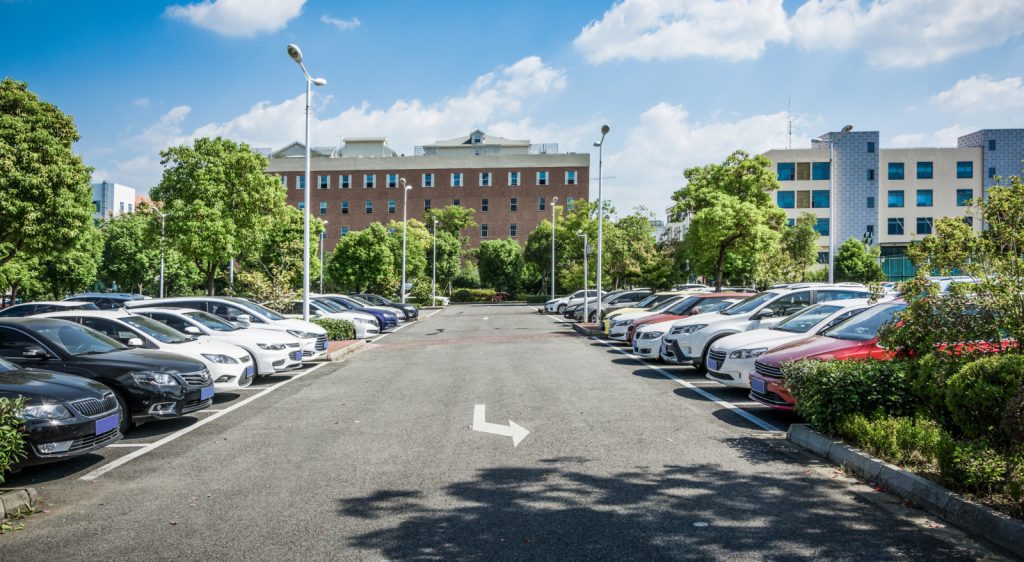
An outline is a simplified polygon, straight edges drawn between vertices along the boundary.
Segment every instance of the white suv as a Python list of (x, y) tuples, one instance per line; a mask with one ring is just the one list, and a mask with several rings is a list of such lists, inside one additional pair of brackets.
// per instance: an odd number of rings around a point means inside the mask
[(561, 314), (567, 306), (570, 306), (584, 303), (584, 294), (589, 301), (595, 308), (598, 294), (597, 290), (580, 290), (568, 296), (554, 299), (546, 302), (544, 308), (546, 312), (556, 312)]
[(824, 284), (808, 283), (788, 285), (753, 295), (723, 311), (701, 315), (677, 321), (663, 338), (660, 355), (666, 362), (678, 364), (691, 364), (700, 369), (704, 368), (712, 344), (718, 339), (748, 330), (771, 327), (786, 317), (799, 311), (814, 303), (826, 301), (865, 298), (870, 298), (870, 290), (862, 284)]

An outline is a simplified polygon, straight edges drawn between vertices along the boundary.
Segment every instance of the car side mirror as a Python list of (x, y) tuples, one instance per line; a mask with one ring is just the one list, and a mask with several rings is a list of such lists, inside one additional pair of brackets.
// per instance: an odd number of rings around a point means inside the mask
[(194, 335), (202, 335), (201, 331), (198, 327), (194, 326), (186, 326), (184, 330), (184, 333)]
[(23, 351), (22, 356), (25, 358), (42, 360), (47, 359), (50, 357), (49, 353), (45, 351), (42, 347), (36, 346), (30, 346)]
[(247, 314), (238, 315), (235, 321), (235, 324), (243, 328), (248, 328), (251, 324), (251, 316)]
[(128, 346), (133, 347), (142, 347), (145, 345), (143, 340), (140, 338), (135, 337), (129, 338), (126, 342)]
[(759, 320), (774, 317), (774, 311), (769, 308), (765, 308), (760, 311), (755, 315), (754, 319)]

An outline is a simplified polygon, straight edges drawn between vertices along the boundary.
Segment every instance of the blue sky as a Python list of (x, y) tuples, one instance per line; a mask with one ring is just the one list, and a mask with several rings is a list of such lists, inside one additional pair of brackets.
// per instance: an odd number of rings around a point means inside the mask
[(604, 121), (613, 127), (605, 146), (606, 194), (622, 212), (643, 204), (661, 216), (686, 167), (719, 160), (738, 147), (755, 152), (786, 145), (787, 101), (792, 103), (794, 147), (806, 146), (809, 138), (850, 123), (860, 130), (878, 130), (887, 146), (953, 146), (958, 135), (980, 128), (1024, 127), (1024, 3), (1019, 0), (794, 0), (678, 0), (465, 2), (374, 2), (302, 0), (220, 0), (208, 2), (0, 0), (0, 18), (6, 31), (0, 73), (28, 82), (32, 90), (74, 116), (83, 137), (77, 148), (100, 179), (128, 184), (144, 191), (160, 180), (159, 149), (199, 136), (219, 134), (257, 146), (279, 147), (301, 138), (304, 80), (284, 51), (288, 42), (300, 44), (311, 72), (329, 81), (316, 91), (313, 145), (336, 145), (346, 136), (385, 136), (398, 152), (410, 154), (416, 145), (465, 134), (474, 128), (509, 137), (559, 143), (563, 151), (589, 151)]

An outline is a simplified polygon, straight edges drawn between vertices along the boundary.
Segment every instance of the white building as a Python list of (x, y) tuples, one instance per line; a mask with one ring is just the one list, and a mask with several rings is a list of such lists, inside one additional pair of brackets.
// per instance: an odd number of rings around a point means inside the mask
[(95, 207), (95, 219), (101, 219), (127, 212), (133, 212), (136, 204), (136, 192), (134, 188), (112, 182), (105, 181), (92, 184), (93, 190), (93, 203)]

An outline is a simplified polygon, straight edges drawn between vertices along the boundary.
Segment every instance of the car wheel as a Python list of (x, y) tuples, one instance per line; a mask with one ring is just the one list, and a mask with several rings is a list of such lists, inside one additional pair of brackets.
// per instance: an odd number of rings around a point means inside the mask
[[(263, 377), (259, 374), (259, 369), (258, 364), (254, 355), (250, 352), (248, 352), (254, 371), (254, 375), (252, 381), (253, 382), (258, 379)], [(262, 375), (267, 376), (269, 375)]]
[(118, 428), (122, 435), (126, 435), (128, 430), (135, 426), (134, 422), (132, 420), (131, 412), (128, 407), (127, 402), (120, 391), (115, 390), (114, 393), (116, 399), (121, 413)]
[(560, 314), (564, 314), (564, 309), (565, 311), (566, 305), (564, 304), (560, 304), (557, 308), (557, 313)]

